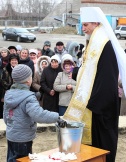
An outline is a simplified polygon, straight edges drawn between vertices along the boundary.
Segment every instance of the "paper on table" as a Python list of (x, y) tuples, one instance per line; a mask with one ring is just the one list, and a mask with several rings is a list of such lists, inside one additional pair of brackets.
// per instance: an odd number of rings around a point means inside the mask
[(53, 161), (58, 162), (64, 161), (73, 160), (77, 159), (77, 156), (73, 153), (69, 153), (67, 154), (59, 152), (55, 152), (57, 153), (53, 153), (53, 154), (48, 156), (44, 155), (40, 155), (36, 154), (37, 153), (31, 154), (29, 152), (29, 158), (30, 158), (32, 162), (55, 162)]

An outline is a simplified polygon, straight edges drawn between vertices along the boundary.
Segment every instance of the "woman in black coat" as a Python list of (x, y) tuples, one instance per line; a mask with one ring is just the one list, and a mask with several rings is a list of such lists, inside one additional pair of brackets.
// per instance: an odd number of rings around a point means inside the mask
[(58, 108), (59, 97), (59, 93), (53, 90), (53, 85), (58, 73), (62, 71), (61, 66), (58, 64), (60, 64), (60, 60), (58, 56), (56, 55), (55, 55), (51, 57), (51, 62), (49, 66), (44, 69), (41, 77), (40, 86), (41, 84), (40, 92), (44, 91), (43, 100), (43, 108), (48, 110), (51, 111), (57, 112), (59, 111)]
[(1, 70), (0, 75), (0, 118), (3, 118), (3, 111), (4, 97), (6, 90), (10, 89), (10, 88), (13, 83), (13, 81), (11, 75), (13, 69), (19, 62), (19, 56), (16, 54), (10, 54), (9, 57), (8, 61), (10, 62), (5, 66), (6, 67), (0, 69)]

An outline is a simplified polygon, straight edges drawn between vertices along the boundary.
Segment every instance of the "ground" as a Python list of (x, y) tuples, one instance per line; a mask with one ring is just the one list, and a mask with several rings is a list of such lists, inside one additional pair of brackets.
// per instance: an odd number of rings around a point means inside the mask
[[(55, 132), (45, 131), (47, 132), (37, 133), (36, 139), (34, 140), (33, 147), (33, 151), (34, 153), (38, 153), (43, 151), (50, 150), (50, 149), (58, 147), (56, 132)], [(124, 133), (123, 135), (119, 135), (118, 147), (116, 159), (116, 162), (125, 162), (126, 160), (126, 136)], [(6, 155), (7, 149), (6, 138), (2, 138), (1, 140), (0, 138), (0, 162), (6, 162)]]
[[(80, 43), (85, 44), (85, 36), (76, 35), (74, 34), (50, 34), (42, 33), (44, 34), (36, 33), (35, 32), (36, 37), (36, 41), (34, 43), (28, 42), (23, 42), (9, 41), (11, 40), (5, 41), (3, 39), (1, 34), (0, 39), (0, 48), (3, 47), (9, 47), (10, 45), (15, 46), (18, 44), (20, 44), (22, 47), (30, 49), (33, 48), (38, 48), (38, 47), (42, 49), (45, 41), (49, 40), (51, 43), (51, 49), (53, 50), (56, 44), (56, 42), (60, 41), (64, 42), (64, 45), (66, 45), (68, 41), (74, 41)], [(126, 40), (124, 39), (119, 40), (120, 43), (124, 50), (126, 47)]]

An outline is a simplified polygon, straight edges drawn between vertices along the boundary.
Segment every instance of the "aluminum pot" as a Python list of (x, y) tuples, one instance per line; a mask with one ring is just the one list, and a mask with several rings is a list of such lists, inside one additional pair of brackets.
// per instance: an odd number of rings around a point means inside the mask
[(58, 141), (59, 149), (60, 152), (69, 153), (76, 153), (80, 152), (81, 143), (84, 127), (84, 123), (78, 122), (68, 122), (66, 127), (64, 128), (59, 127), (57, 122), (55, 125), (56, 125), (56, 129)]

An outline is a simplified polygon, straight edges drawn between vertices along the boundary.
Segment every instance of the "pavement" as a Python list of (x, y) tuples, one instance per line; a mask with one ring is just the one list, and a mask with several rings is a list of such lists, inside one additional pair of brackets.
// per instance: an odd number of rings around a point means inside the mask
[[(54, 123), (50, 124), (41, 124), (37, 123), (37, 132), (42, 132), (49, 131), (56, 132), (55, 124)], [(118, 125), (119, 134), (126, 134), (126, 116), (120, 116), (119, 119), (119, 127)], [(3, 138), (6, 134), (6, 126), (3, 120), (4, 119), (0, 119), (0, 138)]]

